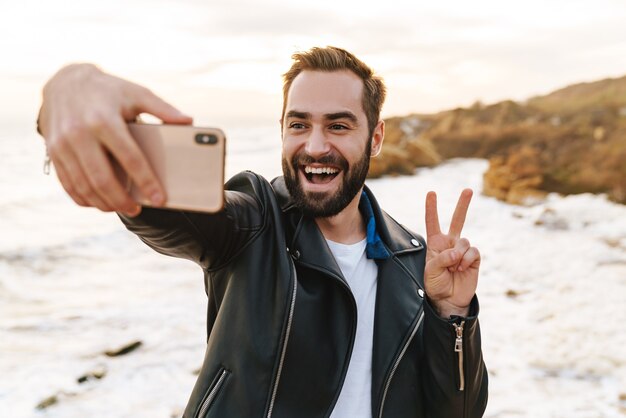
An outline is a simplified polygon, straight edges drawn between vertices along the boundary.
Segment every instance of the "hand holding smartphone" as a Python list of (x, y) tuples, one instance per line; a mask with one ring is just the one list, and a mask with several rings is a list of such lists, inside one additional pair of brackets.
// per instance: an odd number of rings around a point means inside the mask
[[(166, 202), (162, 207), (174, 209), (214, 213), (223, 208), (224, 197), (225, 136), (222, 130), (215, 128), (206, 128), (183, 125), (128, 123), (129, 131), (144, 154), (166, 192)], [(134, 200), (145, 206), (153, 206), (148, 198), (142, 195), (119, 166), (115, 170)]]

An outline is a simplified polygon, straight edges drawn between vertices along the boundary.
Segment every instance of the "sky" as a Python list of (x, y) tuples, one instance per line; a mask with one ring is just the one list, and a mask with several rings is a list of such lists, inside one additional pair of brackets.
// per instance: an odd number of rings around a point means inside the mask
[(311, 2), (232, 0), (228, 1), (196, 0), (160, 1), (156, 0), (2, 1), (0, 23), (0, 122), (4, 124), (32, 123), (40, 103), (42, 85), (62, 66), (71, 62), (94, 62), (106, 71), (144, 85), (205, 124), (248, 127), (276, 124), (281, 108), (281, 75), (289, 67), (291, 53), (314, 46), (335, 45), (352, 51), (385, 78), (389, 92), (382, 116), (428, 113), (471, 104), (478, 100), (486, 104), (506, 99), (523, 100), (574, 83), (626, 75), (626, 0), (527, 0), (523, 2), (485, 0), (432, 2), (393, 0), (378, 2), (318, 0)]

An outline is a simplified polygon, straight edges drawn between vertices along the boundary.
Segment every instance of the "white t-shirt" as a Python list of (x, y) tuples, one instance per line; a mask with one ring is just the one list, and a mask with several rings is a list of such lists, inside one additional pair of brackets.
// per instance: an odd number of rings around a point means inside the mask
[(356, 301), (357, 309), (357, 324), (355, 340), (352, 354), (343, 386), (335, 407), (330, 418), (371, 418), (371, 385), (373, 333), (378, 268), (374, 260), (366, 258), (366, 238), (360, 242), (348, 245), (327, 240), (329, 247), (350, 287)]

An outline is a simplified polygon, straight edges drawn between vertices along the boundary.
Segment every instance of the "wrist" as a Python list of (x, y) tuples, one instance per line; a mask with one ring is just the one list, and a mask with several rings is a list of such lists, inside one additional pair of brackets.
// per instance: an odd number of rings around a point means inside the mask
[(438, 300), (436, 301), (429, 298), (431, 304), (436, 312), (441, 318), (448, 319), (453, 316), (465, 317), (469, 316), (470, 306), (458, 306), (451, 303), (445, 300)]

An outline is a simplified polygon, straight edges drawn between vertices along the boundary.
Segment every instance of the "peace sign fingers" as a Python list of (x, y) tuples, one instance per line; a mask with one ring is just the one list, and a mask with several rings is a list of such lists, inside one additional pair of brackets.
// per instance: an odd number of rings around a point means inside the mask
[[(463, 228), (469, 206), (473, 193), (472, 189), (464, 189), (461, 194), (458, 201), (453, 215), (448, 234), (456, 239), (460, 238), (460, 235)], [(427, 237), (439, 235), (441, 232), (438, 215), (437, 204), (437, 197), (435, 192), (431, 191), (427, 193), (426, 200), (426, 205), (425, 216)]]
[(473, 193), (472, 189), (464, 189), (460, 196), (456, 207), (450, 224), (449, 235), (459, 240), (469, 206)]
[(451, 219), (449, 230), (447, 234), (441, 232), (437, 207), (437, 195), (433, 192), (429, 192), (426, 197), (426, 216), (427, 250), (424, 277), (425, 291), (433, 302), (440, 316), (446, 318), (452, 315), (467, 316), (471, 300), (476, 290), (480, 260), (480, 254), (475, 247), (471, 247), (468, 239), (460, 238), (469, 206), (473, 193), (471, 189), (464, 189), (461, 193)]
[(437, 209), (437, 197), (435, 192), (431, 191), (427, 193), (426, 199), (425, 216), (427, 238), (441, 233)]

